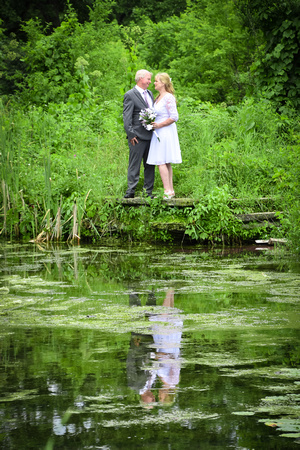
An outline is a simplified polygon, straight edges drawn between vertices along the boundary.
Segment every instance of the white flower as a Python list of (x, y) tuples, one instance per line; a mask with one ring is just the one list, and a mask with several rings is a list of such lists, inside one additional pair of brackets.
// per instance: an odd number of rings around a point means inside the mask
[[(156, 113), (153, 108), (147, 108), (142, 110), (141, 110), (139, 115), (139, 119), (146, 130), (150, 131), (153, 129), (152, 122), (154, 122), (155, 119), (157, 114)], [(157, 137), (158, 141), (160, 141), (160, 139), (157, 134), (155, 130), (154, 129), (154, 133)]]

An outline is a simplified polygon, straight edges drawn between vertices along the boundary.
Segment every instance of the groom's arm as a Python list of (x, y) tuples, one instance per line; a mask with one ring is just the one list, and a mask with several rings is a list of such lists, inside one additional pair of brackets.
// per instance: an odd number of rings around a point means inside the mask
[(123, 107), (123, 116), (124, 128), (127, 134), (127, 136), (130, 141), (135, 138), (136, 138), (136, 134), (133, 127), (133, 120), (134, 102), (131, 97), (127, 92), (124, 96)]

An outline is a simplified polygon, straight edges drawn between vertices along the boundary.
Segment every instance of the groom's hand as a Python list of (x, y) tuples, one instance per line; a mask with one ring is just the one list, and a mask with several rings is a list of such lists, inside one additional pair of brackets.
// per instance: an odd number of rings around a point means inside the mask
[(138, 144), (138, 142), (137, 137), (135, 137), (130, 140), (130, 141), (133, 146), (136, 144)]

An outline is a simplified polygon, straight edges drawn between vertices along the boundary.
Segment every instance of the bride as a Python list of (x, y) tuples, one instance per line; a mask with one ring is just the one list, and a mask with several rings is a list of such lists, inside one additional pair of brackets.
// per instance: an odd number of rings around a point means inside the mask
[(152, 123), (153, 129), (157, 132), (152, 135), (148, 157), (147, 164), (158, 166), (164, 189), (164, 198), (169, 199), (175, 196), (173, 185), (172, 162), (177, 164), (182, 162), (180, 147), (178, 137), (176, 123), (178, 116), (172, 81), (167, 73), (158, 73), (155, 78), (154, 86), (159, 93), (154, 102), (154, 109), (157, 115), (154, 123)]

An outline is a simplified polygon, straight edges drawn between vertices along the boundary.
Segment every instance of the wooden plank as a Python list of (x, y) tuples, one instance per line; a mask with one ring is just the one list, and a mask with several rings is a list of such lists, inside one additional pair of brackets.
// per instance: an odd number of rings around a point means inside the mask
[(186, 230), (186, 226), (184, 223), (180, 222), (160, 222), (162, 223), (156, 222), (151, 222), (151, 227), (155, 230), (172, 231), (183, 232)]
[(127, 198), (117, 199), (117, 201), (123, 205), (134, 206), (138, 206), (149, 205), (151, 201), (151, 199), (150, 198), (136, 197), (134, 198)]
[(272, 245), (277, 244), (275, 243), (283, 244), (287, 244), (288, 242), (288, 240), (286, 239), (280, 238), (270, 238), (267, 240), (255, 240), (255, 243), (259, 244)]
[(266, 221), (262, 221), (258, 222), (252, 221), (254, 222), (243, 223), (242, 227), (245, 229), (251, 229), (268, 227), (270, 228), (275, 226), (278, 227), (280, 226), (280, 222), (278, 221), (270, 221), (272, 222)]
[[(162, 203), (172, 206), (181, 207), (194, 207), (200, 201), (189, 198), (178, 198), (176, 197), (171, 199), (161, 199)], [(128, 198), (115, 199), (123, 205), (132, 206), (138, 206), (149, 205), (152, 200), (151, 198), (143, 197), (136, 197), (132, 198)], [(272, 198), (269, 198), (259, 198), (254, 201), (261, 202), (272, 200)], [(239, 199), (229, 199), (229, 203), (234, 202), (232, 203), (243, 201)], [(258, 214), (276, 214), (272, 213), (266, 212), (268, 213), (255, 213)], [(107, 200), (113, 200), (113, 198), (107, 198)], [(258, 215), (258, 219), (253, 220), (260, 220)], [(251, 214), (248, 215), (251, 217)]]
[[(273, 211), (269, 211), (265, 212), (261, 212), (242, 214), (236, 214), (235, 217), (243, 223), (245, 228), (262, 227), (269, 227), (279, 222), (279, 220), (276, 216), (277, 212)], [(157, 200), (146, 197), (135, 197), (133, 198), (109, 199), (116, 201), (125, 206), (132, 206), (136, 207), (148, 205)], [(163, 203), (161, 204), (178, 207), (188, 207), (193, 208), (199, 202), (191, 198), (174, 198), (170, 199), (159, 199)], [(172, 223), (151, 224), (154, 228), (158, 229), (174, 231), (183, 231), (186, 229), (186, 225), (181, 222), (170, 222)], [(270, 198), (258, 198), (257, 201), (270, 200)], [(232, 201), (238, 201), (238, 199), (232, 199)]]
[(252, 222), (260, 222), (266, 220), (268, 221), (273, 219), (274, 220), (278, 220), (276, 216), (277, 212), (256, 212), (258, 213), (238, 214), (235, 216), (243, 222), (243, 223)]
[(287, 244), (288, 242), (288, 240), (287, 239), (283, 239), (282, 237), (282, 239), (270, 238), (268, 242), (269, 242), (269, 245), (273, 245), (277, 243), (282, 244)]
[[(188, 198), (174, 198), (170, 199), (162, 199), (162, 204), (168, 204), (169, 206), (186, 207), (194, 207), (195, 203), (194, 199)], [(142, 197), (135, 197), (133, 198), (126, 198), (118, 199), (117, 201), (121, 203), (122, 205), (133, 206), (138, 206), (149, 205), (154, 199)]]
[[(182, 222), (151, 222), (151, 227), (156, 230), (163, 230), (173, 232), (182, 232), (186, 230), (186, 224)], [(258, 229), (262, 227), (270, 227), (274, 226), (274, 222), (263, 221), (259, 222), (245, 223), (241, 226), (246, 229)], [(270, 241), (266, 241), (267, 243)], [(261, 242), (264, 243), (266, 242)]]
[(280, 198), (278, 197), (273, 196), (269, 197), (251, 198), (234, 198), (230, 199), (230, 202), (243, 202), (247, 203), (248, 202), (252, 202), (263, 203), (263, 202), (279, 200)]

